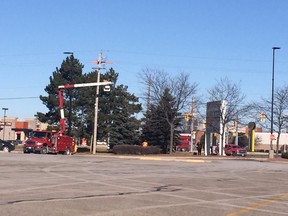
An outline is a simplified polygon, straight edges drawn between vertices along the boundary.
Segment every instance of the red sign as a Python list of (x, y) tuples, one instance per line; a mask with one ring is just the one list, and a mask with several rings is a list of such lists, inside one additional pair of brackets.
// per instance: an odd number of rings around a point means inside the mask
[(274, 134), (272, 134), (271, 133), (270, 138), (271, 141), (276, 140)]

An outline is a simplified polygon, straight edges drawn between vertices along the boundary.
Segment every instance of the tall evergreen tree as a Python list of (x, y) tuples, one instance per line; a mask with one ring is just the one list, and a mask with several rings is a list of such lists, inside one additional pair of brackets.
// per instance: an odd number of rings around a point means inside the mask
[[(98, 132), (97, 136), (98, 140), (110, 140), (110, 145), (125, 144), (130, 144), (139, 142), (139, 129), (140, 121), (136, 119), (135, 115), (141, 111), (141, 105), (136, 96), (128, 92), (128, 87), (122, 85), (116, 86), (118, 75), (112, 68), (101, 76), (100, 82), (107, 80), (113, 83), (110, 94), (104, 93), (103, 86), (99, 86), (100, 94), (96, 96), (99, 97), (98, 112)], [(45, 89), (49, 96), (40, 95), (40, 99), (48, 108), (48, 113), (37, 113), (38, 117), (40, 121), (48, 123), (57, 127), (51, 128), (58, 130), (60, 117), (58, 97), (58, 86), (67, 84), (88, 83), (97, 82), (97, 70), (86, 74), (82, 74), (83, 65), (72, 55), (62, 62), (60, 70), (57, 67), (50, 78), (50, 82)], [(65, 115), (68, 121), (68, 135), (83, 137), (90, 138), (94, 130), (95, 104), (96, 92), (96, 87), (84, 87), (86, 88), (66, 89), (64, 94), (65, 104)]]
[[(117, 80), (119, 75), (112, 69), (102, 76), (104, 80), (111, 80), (114, 84), (108, 96), (100, 97), (100, 102), (99, 123), (100, 133), (102, 130), (102, 137), (110, 137), (110, 145), (127, 144), (135, 144), (139, 142), (139, 135), (140, 121), (134, 116), (139, 113), (142, 109), (137, 97), (135, 95), (128, 92), (128, 86), (120, 85), (116, 86)], [(102, 90), (102, 94), (104, 94), (103, 89)]]
[[(48, 112), (44, 114), (45, 113), (37, 113), (37, 117), (41, 122), (45, 122), (51, 125), (58, 125), (55, 129), (59, 129), (59, 122), (60, 117), (58, 95), (58, 86), (61, 85), (81, 82), (82, 73), (83, 65), (72, 55), (68, 56), (62, 63), (60, 69), (57, 67), (50, 78), (49, 77), (50, 83), (45, 87), (45, 91), (49, 94), (46, 96), (40, 95), (40, 99), (43, 103), (48, 108)], [(65, 109), (65, 116), (67, 116), (68, 121), (68, 135), (71, 135), (72, 132), (73, 120), (75, 117), (78, 110), (73, 101), (75, 101), (77, 97), (76, 89), (70, 89), (65, 92), (64, 96), (65, 102), (65, 107), (68, 109)]]
[[(138, 101), (138, 99), (135, 95), (128, 92), (128, 87), (122, 85), (116, 86), (119, 74), (117, 73), (111, 68), (110, 70), (100, 76), (100, 81), (111, 81), (113, 84), (109, 93), (105, 92), (101, 86), (99, 90), (98, 121), (97, 140), (109, 140), (111, 147), (120, 144), (134, 144), (139, 142), (139, 135), (138, 133), (140, 125), (140, 121), (136, 119), (135, 115), (141, 111), (141, 105)], [(89, 88), (85, 89), (81, 89), (81, 100), (79, 100), (77, 104), (83, 111), (84, 118), (87, 121), (80, 124), (86, 125), (85, 130), (87, 134), (93, 134), (94, 122), (94, 116), (96, 92), (95, 88)], [(85, 82), (96, 82), (97, 78), (97, 71), (92, 71), (91, 73), (85, 74), (84, 79)]]
[[(175, 130), (180, 126), (181, 118), (180, 114), (175, 107), (175, 99), (170, 93), (169, 89), (167, 87), (163, 93), (158, 104), (151, 104), (149, 109), (145, 115), (143, 128), (142, 129), (142, 134), (143, 132), (142, 138), (147, 140), (152, 145), (157, 145), (162, 149), (163, 153), (167, 153), (167, 151), (171, 148), (170, 145), (171, 140), (176, 141), (178, 136), (179, 131)], [(171, 138), (172, 135), (172, 140)]]
[(149, 144), (150, 145), (155, 146), (159, 146), (162, 150), (163, 153), (167, 153), (167, 148), (169, 143), (170, 137), (170, 128), (167, 122), (164, 117), (163, 113), (159, 108), (159, 106), (156, 106), (152, 104), (151, 105), (148, 110), (144, 115), (142, 130), (142, 140), (147, 140)]

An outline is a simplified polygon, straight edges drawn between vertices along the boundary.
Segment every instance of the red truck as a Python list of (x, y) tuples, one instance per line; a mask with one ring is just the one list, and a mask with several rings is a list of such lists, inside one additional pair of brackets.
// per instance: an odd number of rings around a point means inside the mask
[(35, 153), (39, 153), (44, 154), (48, 153), (48, 147), (49, 149), (52, 145), (51, 140), (52, 135), (52, 131), (41, 131), (36, 130), (29, 133), (28, 138), (24, 143), (23, 150), (24, 153), (31, 153), (31, 152)]
[(189, 152), (190, 150), (191, 134), (187, 134), (189, 133), (185, 134), (180, 134), (180, 142), (176, 147), (176, 151), (180, 151)]
[(29, 138), (25, 141), (23, 148), (23, 152), (26, 153), (39, 153), (43, 154), (52, 153), (61, 153), (69, 155), (75, 152), (75, 148), (74, 139), (71, 137), (63, 135), (60, 135), (51, 131), (43, 130), (35, 130), (37, 131), (33, 131), (29, 134)]
[(58, 86), (58, 94), (60, 113), (61, 117), (60, 122), (60, 130), (58, 133), (52, 134), (52, 131), (41, 131), (39, 130), (33, 131), (29, 134), (29, 138), (26, 141), (23, 148), (23, 152), (26, 153), (35, 152), (33, 153), (38, 152), (42, 154), (53, 153), (60, 153), (71, 154), (77, 151), (76, 144), (75, 146), (74, 138), (73, 138), (63, 134), (65, 134), (65, 125), (64, 106), (64, 102), (63, 91), (67, 88), (73, 88), (74, 86), (69, 84), (66, 86)]
[(106, 85), (106, 86), (112, 84), (111, 82), (104, 82), (100, 83), (98, 82), (96, 83), (92, 83), (70, 84), (62, 85), (58, 86), (58, 94), (60, 114), (60, 131), (54, 134), (50, 131), (32, 131), (29, 137), (26, 141), (23, 148), (23, 153), (38, 152), (43, 154), (52, 153), (60, 153), (71, 154), (77, 152), (77, 146), (74, 141), (74, 138), (69, 136), (65, 135), (66, 129), (65, 123), (64, 108), (64, 99), (63, 94), (65, 89), (69, 89), (73, 88), (93, 86)]

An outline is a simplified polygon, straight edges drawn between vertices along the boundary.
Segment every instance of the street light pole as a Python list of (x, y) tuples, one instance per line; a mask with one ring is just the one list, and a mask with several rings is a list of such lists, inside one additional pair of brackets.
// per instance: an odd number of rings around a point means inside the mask
[(238, 147), (239, 136), (238, 131), (239, 128), (238, 127), (238, 113), (237, 116), (236, 120), (234, 120), (234, 124), (236, 133), (235, 139), (235, 143)]
[[(72, 124), (72, 103), (71, 92), (70, 94), (71, 90), (70, 88), (69, 91), (69, 106), (68, 121), (68, 135), (71, 136)], [(75, 54), (72, 52), (67, 51), (62, 53), (64, 54), (72, 56)]]
[(273, 118), (274, 110), (274, 70), (275, 54), (275, 50), (280, 49), (280, 47), (272, 47), (273, 52), (272, 69), (272, 90), (271, 107), (271, 123), (270, 140), (270, 149), (272, 152), (273, 148), (273, 142), (272, 144), (273, 140), (272, 141), (273, 134), (273, 126), (274, 122)]
[(63, 52), (63, 54), (71, 55), (75, 54), (72, 52)]
[(195, 111), (194, 106), (195, 106), (194, 101), (194, 97), (192, 97), (191, 110), (190, 109), (191, 119), (191, 128), (190, 133), (191, 131), (190, 147), (190, 151), (192, 154), (193, 150), (195, 150), (196, 143), (194, 143), (194, 138), (195, 140), (194, 134), (195, 136), (194, 131), (194, 116), (195, 118), (194, 111)]
[(3, 132), (3, 141), (5, 137), (5, 130), (6, 118), (5, 120), (6, 116), (6, 111), (9, 109), (7, 108), (2, 108), (3, 111), (4, 109), (4, 117), (3, 115), (4, 119)]

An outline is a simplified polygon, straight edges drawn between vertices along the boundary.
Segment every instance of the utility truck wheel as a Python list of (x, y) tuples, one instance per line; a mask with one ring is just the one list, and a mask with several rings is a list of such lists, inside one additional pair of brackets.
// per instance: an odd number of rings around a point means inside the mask
[(42, 147), (40, 153), (43, 154), (47, 154), (48, 152), (47, 146), (43, 146), (45, 147)]
[(4, 151), (2, 152), (9, 152), (9, 148), (6, 146), (4, 146), (2, 150)]
[(68, 147), (64, 153), (66, 155), (71, 155), (71, 151)]

